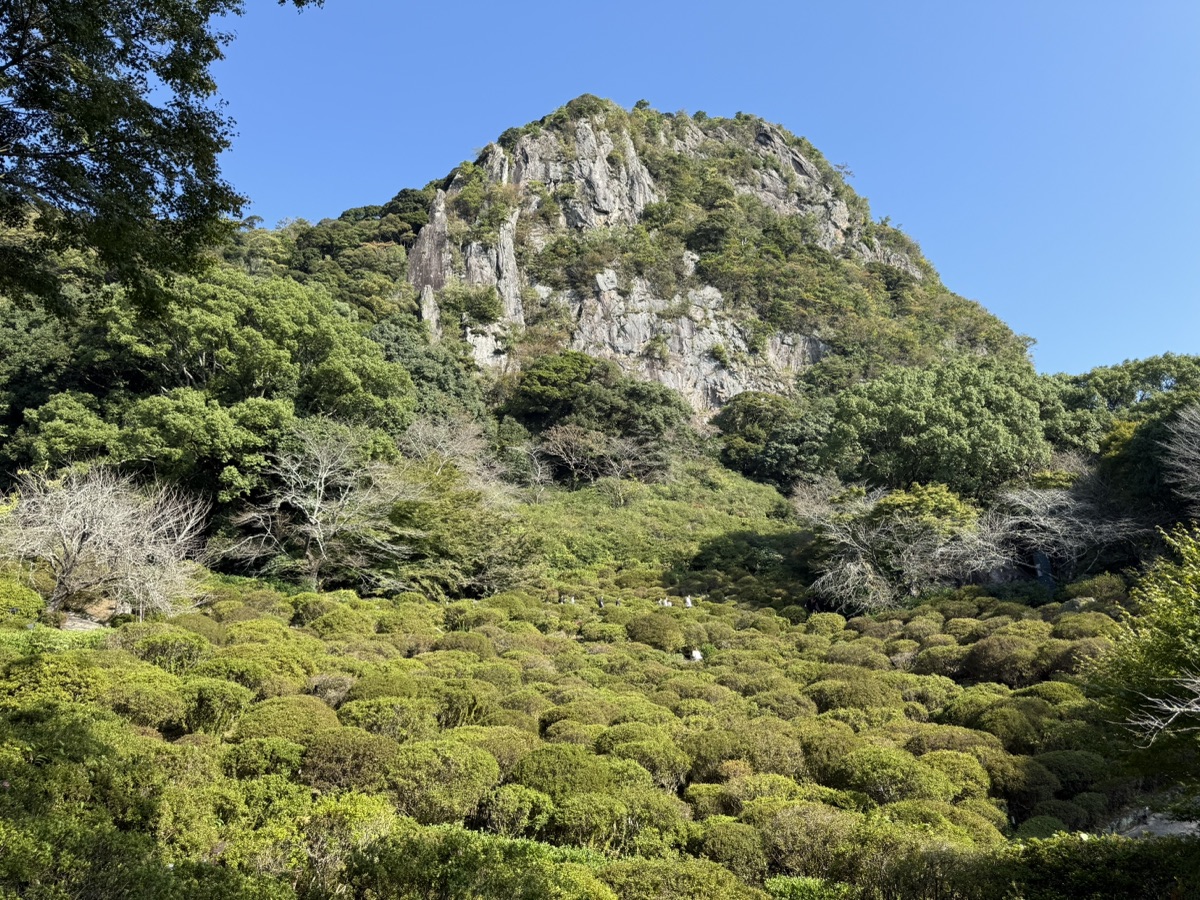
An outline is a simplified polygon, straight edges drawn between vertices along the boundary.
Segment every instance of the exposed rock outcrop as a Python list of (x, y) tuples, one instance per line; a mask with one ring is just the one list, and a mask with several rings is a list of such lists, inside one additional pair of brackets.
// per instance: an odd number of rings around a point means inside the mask
[[(483, 327), (454, 323), (483, 368), (510, 364), (509, 346), (522, 335), (527, 316), (523, 296), (569, 307), (574, 323), (568, 346), (618, 363), (628, 372), (663, 383), (681, 392), (698, 411), (712, 410), (744, 390), (791, 391), (797, 371), (820, 359), (830, 349), (815, 335), (781, 333), (755, 338), (713, 285), (693, 285), (665, 297), (648, 280), (607, 269), (596, 275), (594, 290), (551, 288), (521, 268), (522, 248), (535, 253), (556, 233), (578, 234), (637, 225), (648, 206), (666, 197), (644, 161), (620, 111), (588, 115), (522, 130), (513, 141), (488, 146), (472, 170), (486, 172), (487, 184), (503, 186), (517, 200), (497, 229), (456, 244), (453, 234), (471, 234), (469, 227), (453, 228), (447, 202), (468, 185), (461, 170), (434, 199), (428, 224), (421, 229), (409, 257), (408, 277), (421, 296), (421, 315), (436, 338), (452, 327), (439, 307), (438, 295), (453, 280), (496, 288), (503, 308), (499, 321)], [(650, 145), (699, 160), (739, 154), (750, 162), (730, 178), (735, 193), (749, 195), (780, 215), (805, 217), (820, 248), (902, 268), (919, 279), (923, 274), (916, 261), (869, 235), (862, 214), (851, 209), (828, 165), (806, 157), (800, 141), (761, 120), (738, 120), (703, 128), (681, 116)], [(697, 257), (686, 253), (681, 265), (690, 271)]]

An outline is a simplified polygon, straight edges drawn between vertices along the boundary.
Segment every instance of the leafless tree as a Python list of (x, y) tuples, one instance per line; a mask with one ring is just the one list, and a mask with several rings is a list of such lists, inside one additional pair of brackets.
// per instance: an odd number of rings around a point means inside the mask
[(998, 497), (994, 508), (999, 515), (1005, 543), (1012, 547), (1015, 558), (1037, 551), (1043, 552), (1054, 562), (1056, 569), (1068, 575), (1077, 571), (1089, 554), (1097, 554), (1105, 548), (1133, 539), (1146, 530), (1144, 526), (1109, 509), (1103, 495), (1103, 489), (1093, 475), (1084, 475), (1069, 488), (1044, 489), (1024, 488), (1004, 492)]
[(848, 488), (830, 476), (818, 482), (799, 486), (792, 499), (799, 516), (813, 528), (823, 549), (812, 590), (839, 608), (862, 610), (883, 609), (938, 586), (959, 584), (1004, 565), (1008, 560), (998, 521), (986, 514), (973, 524), (949, 529), (921, 518), (876, 514), (877, 505), (889, 492)]
[(1183, 408), (1169, 428), (1169, 435), (1164, 444), (1166, 450), (1165, 463), (1168, 478), (1175, 488), (1176, 492), (1190, 504), (1193, 515), (1200, 516), (1200, 403)]
[(1134, 731), (1143, 737), (1147, 745), (1151, 744), (1163, 734), (1173, 735), (1200, 732), (1200, 675), (1189, 675), (1174, 679), (1174, 692), (1162, 697), (1148, 698), (1144, 708), (1133, 716), (1128, 722)]
[(452, 464), (464, 472), (474, 472), (487, 459), (489, 447), (487, 439), (480, 424), (465, 414), (460, 414), (447, 419), (419, 418), (412, 423), (398, 441), (401, 451), (407, 456), (423, 462), (431, 462), (435, 468), (435, 473), (440, 474), (444, 467)]
[(147, 612), (170, 609), (174, 602), (196, 595), (192, 562), (203, 552), (203, 532), (210, 506), (174, 488), (162, 486), (141, 490), (131, 479), (98, 466), (83, 472), (74, 471), (58, 476), (27, 474), (18, 480), (15, 506), (0, 524), (0, 553), (49, 572), (52, 585), (46, 598), (48, 610), (56, 611), (79, 598), (112, 597), (119, 607), (144, 616)]
[(576, 425), (557, 425), (543, 433), (540, 451), (561, 470), (565, 470), (575, 482), (594, 482), (602, 478), (625, 479), (641, 479), (656, 474), (660, 468), (660, 463), (650, 444), (627, 437), (615, 436)]
[(847, 487), (831, 476), (811, 484), (800, 484), (793, 495), (793, 504), (800, 518), (811, 526), (822, 550), (813, 590), (839, 608), (880, 609), (939, 586), (964, 584), (1028, 559), (1036, 552), (1046, 553), (1060, 572), (1074, 572), (1089, 555), (1138, 536), (1145, 530), (1137, 522), (1113, 513), (1105, 502), (1103, 486), (1085, 472), (1068, 488), (1022, 488), (1004, 492), (970, 526), (946, 528), (921, 518), (875, 514), (875, 508), (888, 492)]
[(405, 536), (390, 525), (389, 514), (399, 501), (419, 497), (419, 490), (388, 463), (364, 458), (361, 438), (348, 427), (328, 420), (307, 420), (294, 430), (291, 448), (276, 455), (266, 473), (274, 486), (265, 499), (235, 515), (232, 524), (247, 534), (224, 551), (224, 556), (267, 563), (268, 567), (299, 575), (315, 589), (323, 588), (331, 573), (368, 583), (381, 583), (387, 563), (406, 555)]

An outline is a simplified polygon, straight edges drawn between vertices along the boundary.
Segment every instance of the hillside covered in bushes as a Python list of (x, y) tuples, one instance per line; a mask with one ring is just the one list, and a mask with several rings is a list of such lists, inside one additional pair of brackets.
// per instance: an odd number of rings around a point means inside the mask
[[(947, 291), (913, 240), (871, 215), (868, 205), (807, 141), (748, 114), (726, 119), (628, 109), (588, 96), (500, 138), (440, 181), (315, 224), (234, 223), (203, 269), (163, 281), (152, 303), (113, 275), (101, 254), (37, 244), (60, 289), (56, 305), (0, 294), (0, 898), (510, 898), (851, 900), (1184, 897), (1200, 894), (1200, 848), (1193, 837), (1122, 837), (1150, 808), (1195, 820), (1200, 646), (1200, 358), (1167, 354), (1070, 375), (1036, 374), (1023, 341), (979, 306)], [(6, 245), (34, 247), (33, 215), (3, 224)]]

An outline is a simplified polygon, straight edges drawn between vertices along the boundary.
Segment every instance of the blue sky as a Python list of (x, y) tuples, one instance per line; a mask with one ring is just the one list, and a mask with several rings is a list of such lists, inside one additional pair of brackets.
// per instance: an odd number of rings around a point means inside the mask
[(595, 93), (628, 107), (643, 97), (657, 109), (758, 114), (808, 138), (833, 162), (846, 164), (876, 217), (888, 216), (920, 243), (950, 289), (980, 302), (1037, 344), (1032, 353), (1040, 371), (1074, 371), (1164, 352), (1200, 354), (1200, 3), (1190, 0), (1055, 0), (860, 2), (632, 2), (418, 3), (405, 0), (328, 0), (325, 8), (298, 13), (265, 0), (251, 0), (247, 14), (231, 24), (237, 36), (215, 76), (239, 131), (223, 170), (268, 224), (293, 216), (317, 220), (443, 176), (509, 127), (539, 118), (581, 93)]

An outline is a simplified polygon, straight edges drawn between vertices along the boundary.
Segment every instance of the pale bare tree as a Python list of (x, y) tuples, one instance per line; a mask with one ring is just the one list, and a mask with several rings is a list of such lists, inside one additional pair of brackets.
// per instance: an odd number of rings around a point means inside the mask
[(571, 424), (554, 426), (543, 433), (540, 448), (541, 453), (561, 470), (565, 470), (575, 482), (594, 482), (602, 478), (625, 479), (644, 479), (658, 474), (663, 467), (663, 462), (650, 443), (628, 437), (607, 435), (603, 432)]
[(970, 524), (951, 527), (919, 517), (876, 514), (878, 505), (890, 492), (843, 485), (835, 477), (827, 476), (819, 481), (799, 486), (792, 497), (799, 518), (811, 527), (819, 543), (818, 576), (811, 589), (835, 607), (851, 610), (874, 610), (887, 608), (939, 586), (958, 585), (1009, 563), (1001, 520), (986, 513)]
[(399, 447), (405, 455), (414, 459), (432, 464), (437, 475), (446, 467), (452, 464), (462, 471), (469, 473), (479, 468), (489, 456), (489, 443), (481, 425), (469, 416), (461, 413), (446, 419), (424, 417), (416, 419), (398, 440)]
[(1069, 488), (1044, 489), (1024, 488), (1004, 492), (997, 498), (994, 509), (1000, 518), (1003, 541), (1012, 548), (1014, 558), (1024, 558), (1035, 552), (1046, 553), (1060, 573), (1070, 576), (1081, 568), (1089, 556), (1096, 556), (1106, 548), (1131, 540), (1146, 532), (1146, 527), (1131, 519), (1112, 512), (1105, 501), (1103, 488), (1094, 475), (1084, 475)]
[[(875, 514), (874, 510), (889, 492), (845, 486), (831, 475), (812, 484), (800, 484), (792, 496), (797, 515), (813, 529), (821, 548), (813, 590), (839, 608), (882, 609), (936, 587), (961, 585), (1027, 561), (1038, 553), (1045, 553), (1060, 573), (1074, 573), (1092, 555), (1144, 533), (1144, 526), (1112, 512), (1105, 501), (1103, 487), (1090, 472), (1077, 476), (1071, 488), (1022, 488), (1004, 492), (970, 524), (950, 529), (921, 518)], [(1079, 461), (1063, 460), (1074, 466)]]
[(202, 555), (204, 529), (210, 505), (175, 488), (160, 486), (142, 489), (131, 479), (106, 468), (95, 467), (85, 471), (71, 471), (61, 475), (25, 474), (18, 480), (15, 505), (0, 524), (0, 553), (48, 573), (51, 586), (46, 598), (48, 610), (56, 611), (80, 598), (116, 600), (119, 608), (144, 614), (164, 610), (196, 593), (193, 561)]
[(1190, 504), (1192, 514), (1200, 517), (1200, 403), (1183, 408), (1169, 427), (1169, 435), (1164, 444), (1166, 452), (1164, 462), (1168, 478), (1178, 494)]
[(1128, 723), (1133, 730), (1141, 735), (1148, 746), (1164, 734), (1176, 735), (1200, 732), (1200, 675), (1188, 675), (1173, 679), (1173, 692), (1164, 697), (1148, 698), (1145, 707), (1130, 718)]
[(295, 427), (290, 448), (274, 456), (266, 473), (272, 487), (265, 499), (244, 509), (231, 523), (246, 535), (224, 551), (225, 556), (266, 563), (271, 568), (299, 575), (315, 589), (323, 588), (332, 572), (339, 576), (377, 585), (386, 581), (386, 565), (406, 555), (405, 537), (411, 537), (390, 526), (389, 515), (400, 500), (416, 499), (421, 493), (395, 466), (363, 457), (363, 437), (344, 424), (312, 418)]

